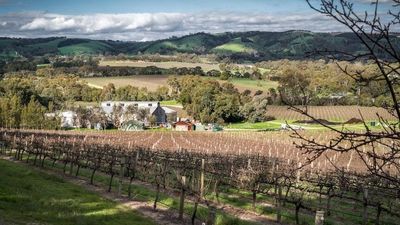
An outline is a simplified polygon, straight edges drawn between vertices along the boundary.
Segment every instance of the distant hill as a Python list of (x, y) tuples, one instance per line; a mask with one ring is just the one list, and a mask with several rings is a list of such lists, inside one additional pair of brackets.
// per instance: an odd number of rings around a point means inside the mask
[(213, 34), (199, 33), (161, 40), (146, 42), (129, 42), (102, 40), (77, 39), (61, 37), (42, 38), (32, 39), (8, 38), (0, 38), (0, 58), (25, 56), (26, 57), (39, 56), (47, 54), (70, 55), (91, 54), (116, 55), (121, 53), (126, 54), (136, 54), (140, 53), (149, 54), (153, 54), (157, 53), (161, 54), (188, 53), (205, 54), (212, 53), (233, 58), (247, 58), (251, 60), (281, 59), (285, 58), (292, 59), (301, 59), (307, 57), (306, 53), (316, 50), (333, 49), (341, 51), (349, 51), (355, 53), (366, 51), (353, 33), (316, 33), (305, 31), (288, 31), (286, 32), (244, 32)]

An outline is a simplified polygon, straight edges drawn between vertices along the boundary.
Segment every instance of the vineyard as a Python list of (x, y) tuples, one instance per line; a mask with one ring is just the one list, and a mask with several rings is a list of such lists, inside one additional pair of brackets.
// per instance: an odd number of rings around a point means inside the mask
[[(329, 153), (309, 164), (306, 160), (312, 156), (296, 149), (291, 138), (286, 133), (181, 133), (149, 132), (127, 133), (84, 133), (21, 131), (2, 130), (1, 134), (2, 154), (11, 156), (16, 159), (41, 167), (59, 168), (64, 172), (78, 176), (86, 171), (92, 185), (96, 180), (96, 176), (108, 176), (108, 192), (117, 187), (119, 193), (134, 196), (135, 189), (131, 182), (139, 181), (149, 184), (154, 188), (154, 210), (162, 201), (161, 196), (171, 191), (178, 193), (179, 203), (178, 210), (180, 219), (185, 213), (192, 217), (193, 224), (198, 220), (213, 224), (225, 224), (216, 220), (216, 216), (223, 213), (226, 205), (248, 212), (252, 212), (260, 218), (267, 218), (273, 221), (294, 224), (313, 224), (315, 212), (322, 210), (326, 213), (326, 224), (396, 224), (400, 217), (399, 210), (400, 205), (398, 189), (391, 183), (378, 177), (360, 177), (366, 170), (359, 156), (348, 153)], [(333, 136), (327, 132), (305, 134), (319, 140), (327, 140)]]
[[(377, 114), (384, 119), (389, 121), (395, 119), (388, 111), (383, 108), (372, 107), (350, 106), (308, 106), (307, 110), (310, 115), (318, 119), (323, 119), (333, 121), (345, 121), (349, 120), (353, 118), (362, 119), (362, 116), (366, 121), (373, 120), (378, 120)], [(309, 118), (293, 110), (289, 110), (287, 106), (267, 106), (267, 114), (276, 118), (276, 119), (291, 120), (300, 120), (309, 119)]]

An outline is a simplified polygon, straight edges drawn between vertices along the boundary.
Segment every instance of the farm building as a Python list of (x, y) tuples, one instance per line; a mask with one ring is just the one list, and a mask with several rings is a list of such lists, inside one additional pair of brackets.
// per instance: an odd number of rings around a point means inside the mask
[(167, 122), (171, 124), (176, 122), (177, 120), (177, 111), (174, 110), (167, 107), (162, 107), (162, 108), (165, 112), (167, 118)]
[(195, 123), (195, 131), (206, 131), (206, 126), (202, 125), (204, 124), (199, 123)]
[(173, 129), (176, 131), (190, 131), (194, 130), (194, 125), (192, 123), (183, 121), (179, 121), (173, 124)]
[[(148, 115), (147, 116), (148, 118), (154, 116), (156, 125), (160, 125), (165, 124), (170, 121), (167, 117), (171, 116), (173, 119), (176, 114), (176, 111), (165, 107), (161, 107), (159, 102), (155, 101), (148, 102), (146, 101), (109, 101), (101, 103), (101, 107), (107, 115), (111, 115), (114, 111), (116, 107), (121, 107), (122, 111), (121, 121), (125, 121), (124, 115), (126, 114), (128, 107), (136, 108), (139, 110), (143, 109), (147, 110)], [(134, 120), (139, 120), (137, 113), (134, 116)], [(142, 122), (148, 122), (146, 119)]]

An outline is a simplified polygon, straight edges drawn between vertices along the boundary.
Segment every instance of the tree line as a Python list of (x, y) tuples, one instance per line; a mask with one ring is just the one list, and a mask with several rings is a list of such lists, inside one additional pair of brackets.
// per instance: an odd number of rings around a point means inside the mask
[(21, 128), (52, 129), (59, 128), (60, 124), (59, 120), (55, 118), (50, 118), (45, 116), (46, 113), (53, 113), (58, 111), (67, 110), (76, 105), (76, 102), (96, 102), (97, 104), (102, 101), (116, 100), (117, 101), (152, 101), (171, 100), (168, 87), (160, 87), (154, 91), (149, 91), (145, 88), (140, 88), (128, 86), (117, 88), (112, 84), (107, 85), (102, 89), (94, 88), (89, 86), (78, 77), (70, 75), (50, 76), (44, 77), (40, 76), (24, 75), (19, 73), (18, 75), (8, 75), (0, 81), (0, 126), (10, 128)]
[[(341, 61), (335, 62), (321, 60), (315, 61), (298, 61), (282, 60), (256, 63), (257, 67), (270, 70), (265, 74), (267, 79), (279, 81), (279, 86), (277, 90), (280, 94), (280, 103), (288, 103), (292, 105), (350, 105), (373, 106), (384, 107), (388, 105), (390, 101), (390, 94), (384, 80), (380, 79), (374, 79), (379, 73), (379, 68), (369, 61), (359, 62), (349, 62)], [(352, 79), (360, 73), (364, 73), (364, 80), (359, 81)], [(393, 77), (397, 76), (393, 71)], [(392, 66), (396, 66), (395, 62)]]
[(203, 123), (227, 123), (247, 120), (253, 122), (258, 122), (270, 119), (266, 115), (266, 108), (270, 100), (271, 99), (256, 92), (254, 97), (250, 91), (245, 91), (241, 93), (230, 83), (221, 83), (214, 79), (206, 79), (196, 76), (175, 76), (169, 78), (168, 83), (172, 90), (172, 96), (182, 104), (187, 113), (195, 119), (200, 121)]

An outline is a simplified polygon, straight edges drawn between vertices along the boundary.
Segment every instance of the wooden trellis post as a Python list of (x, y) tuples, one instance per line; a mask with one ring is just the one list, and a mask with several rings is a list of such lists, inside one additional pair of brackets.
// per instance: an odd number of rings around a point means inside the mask
[(209, 206), (209, 210), (208, 217), (206, 223), (206, 225), (213, 225), (215, 224), (216, 212), (216, 208), (213, 206)]
[(205, 159), (201, 159), (201, 165), (200, 180), (200, 198), (202, 199), (204, 195), (204, 177), (205, 163)]
[(280, 223), (281, 223), (281, 208), (282, 202), (281, 204), (282, 198), (282, 188), (280, 184), (276, 184), (278, 185), (278, 195), (276, 201), (277, 218), (277, 222)]
[(126, 158), (124, 157), (121, 158), (120, 169), (120, 176), (118, 190), (118, 195), (122, 195), (123, 180), (124, 176), (124, 166), (126, 162)]
[(323, 225), (324, 223), (324, 211), (316, 211), (315, 220), (315, 225)]
[(186, 177), (184, 176), (182, 176), (181, 181), (181, 192), (180, 197), (179, 214), (179, 220), (183, 220), (184, 205), (185, 195), (186, 181)]
[(298, 168), (296, 178), (296, 184), (297, 186), (300, 182), (301, 178), (301, 169), (300, 168), (302, 167), (302, 163), (300, 161), (298, 164)]
[(363, 221), (363, 225), (366, 225), (368, 222), (368, 189), (366, 186), (363, 190), (363, 213), (362, 217)]

